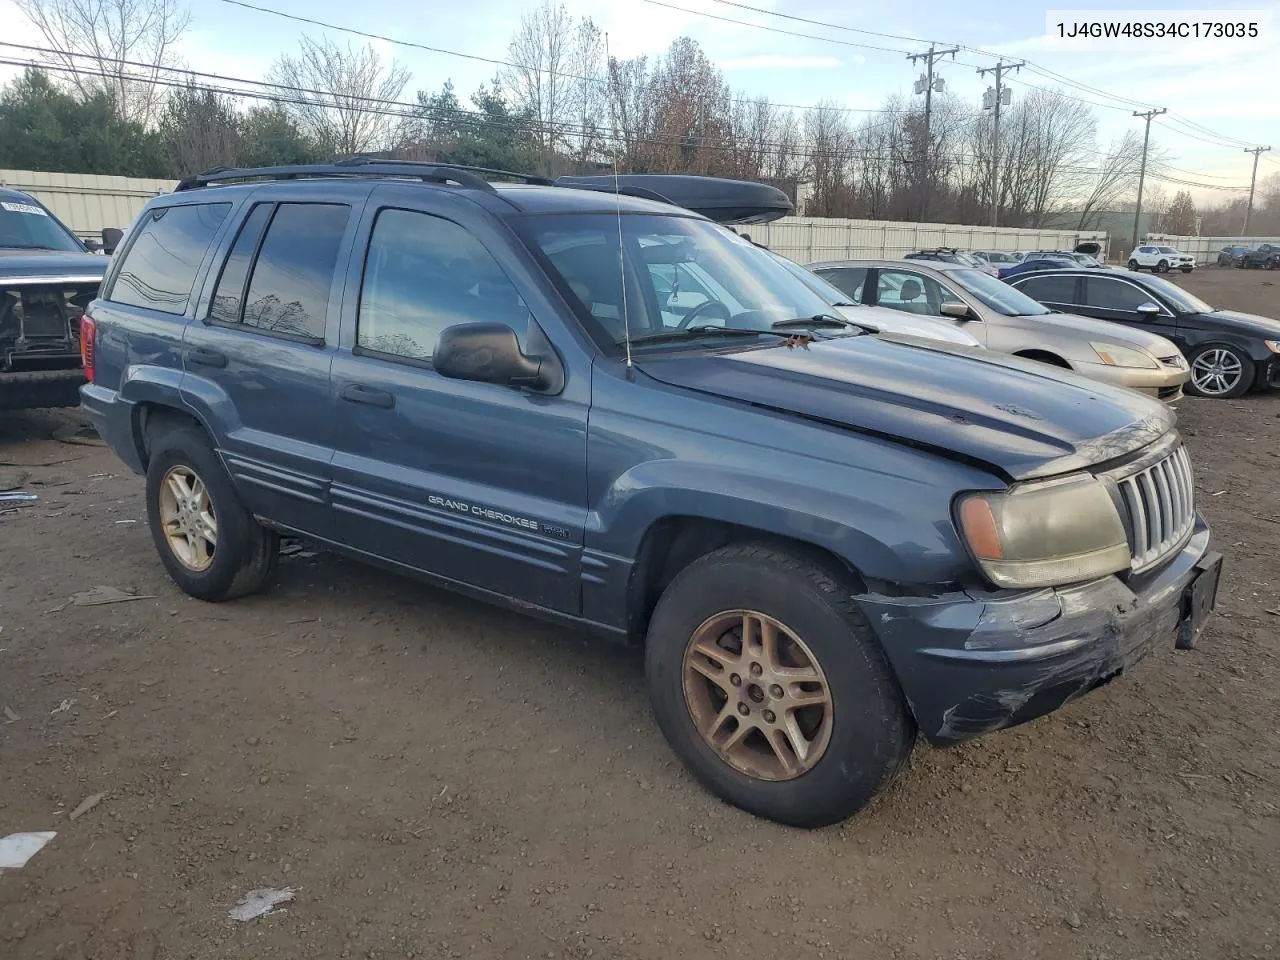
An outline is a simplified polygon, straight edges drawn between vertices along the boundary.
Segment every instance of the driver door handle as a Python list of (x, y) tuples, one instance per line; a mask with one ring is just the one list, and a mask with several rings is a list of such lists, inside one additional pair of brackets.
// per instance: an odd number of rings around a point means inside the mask
[(392, 409), (395, 405), (395, 399), (392, 393), (357, 383), (349, 383), (340, 390), (340, 397), (344, 400), (355, 403), (363, 404), (385, 409)]

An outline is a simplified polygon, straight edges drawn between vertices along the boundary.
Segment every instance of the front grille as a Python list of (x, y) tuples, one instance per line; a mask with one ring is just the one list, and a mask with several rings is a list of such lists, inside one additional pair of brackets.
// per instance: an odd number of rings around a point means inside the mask
[(1190, 459), (1184, 447), (1180, 446), (1164, 458), (1137, 473), (1118, 479), (1119, 488), (1129, 513), (1133, 572), (1141, 572), (1154, 566), (1175, 550), (1181, 547), (1192, 531), (1195, 521), (1195, 493)]

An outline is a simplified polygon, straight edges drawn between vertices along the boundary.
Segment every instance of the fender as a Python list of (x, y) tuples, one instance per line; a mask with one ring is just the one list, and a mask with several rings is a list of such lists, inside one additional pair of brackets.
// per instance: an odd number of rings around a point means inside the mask
[[(779, 473), (776, 462), (766, 470), (752, 471), (718, 463), (666, 459), (646, 461), (620, 475), (587, 515), (587, 544), (589, 551), (635, 559), (647, 532), (657, 522), (676, 516), (718, 521), (810, 543), (844, 560), (866, 578), (901, 583), (937, 583), (957, 580), (966, 574), (960, 558), (967, 556), (951, 524), (937, 524), (936, 517), (949, 517), (953, 490), (990, 486), (992, 478), (963, 465), (940, 463), (928, 480), (913, 480), (820, 461), (794, 464), (804, 472), (790, 477)], [(962, 479), (950, 475), (953, 471), (966, 475)]]

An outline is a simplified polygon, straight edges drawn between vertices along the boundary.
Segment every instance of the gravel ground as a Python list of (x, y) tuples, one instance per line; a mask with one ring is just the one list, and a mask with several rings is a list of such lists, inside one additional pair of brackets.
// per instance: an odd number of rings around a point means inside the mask
[[(279, 583), (266, 594), (217, 607), (184, 598), (165, 577), (146, 530), (141, 484), (101, 446), (50, 439), (74, 414), (38, 412), (0, 420), (0, 479), (39, 493), (40, 501), (0, 515), (0, 833), (55, 829), (59, 835), (23, 869), (0, 877), (0, 958), (567, 958), (776, 957), (809, 958), (1273, 958), (1280, 955), (1280, 739), (1277, 566), (1280, 530), (1280, 393), (1227, 402), (1183, 400), (1178, 411), (1195, 460), (1201, 501), (1227, 559), (1218, 614), (1195, 652), (1162, 651), (1116, 682), (1040, 721), (945, 751), (921, 749), (883, 800), (843, 826), (805, 833), (761, 822), (711, 799), (673, 760), (649, 715), (639, 653), (614, 648), (324, 554), (284, 557)], [(1265, 273), (1210, 269), (1178, 280), (1217, 304), (1280, 316), (1280, 291)], [(227, 912), (251, 888), (291, 886), (297, 894), (278, 914), (233, 924)], [(144, 598), (99, 606), (70, 605), (71, 595), (104, 584)], [(73, 820), (75, 808), (97, 794), (101, 801)]]

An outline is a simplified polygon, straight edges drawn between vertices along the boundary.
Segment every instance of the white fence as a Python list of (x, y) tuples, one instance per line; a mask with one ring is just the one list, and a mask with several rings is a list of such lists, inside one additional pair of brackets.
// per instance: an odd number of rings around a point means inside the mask
[[(895, 258), (920, 249), (947, 246), (970, 250), (1002, 250), (1071, 249), (1081, 240), (1098, 240), (1106, 250), (1106, 233), (1067, 230), (998, 228), (941, 224), (799, 217), (787, 217), (772, 223), (746, 227), (753, 239), (800, 263), (822, 260), (865, 258)], [(0, 184), (35, 195), (80, 237), (98, 237), (103, 227), (127, 228), (151, 196), (172, 191), (178, 181), (12, 170), (0, 170)]]
[(1071, 250), (1080, 241), (1095, 240), (1106, 250), (1107, 234), (1094, 231), (1000, 228), (941, 224), (799, 217), (786, 217), (769, 224), (747, 226), (745, 230), (753, 240), (764, 244), (774, 251), (802, 264), (817, 261), (868, 258), (898, 258), (917, 250), (941, 247), (956, 247), (963, 250)]
[(1199, 265), (1216, 263), (1218, 254), (1223, 247), (1234, 246), (1246, 246), (1253, 247), (1263, 243), (1280, 244), (1280, 237), (1191, 237), (1157, 234), (1149, 234), (1145, 242), (1162, 244), (1175, 247), (1183, 253), (1193, 255)]
[(148, 200), (158, 194), (172, 191), (178, 181), (157, 179), (144, 179), (99, 175), (52, 173), (15, 170), (0, 170), (0, 185), (28, 193), (40, 200), (61, 220), (82, 238), (99, 238), (104, 227), (128, 228)]

